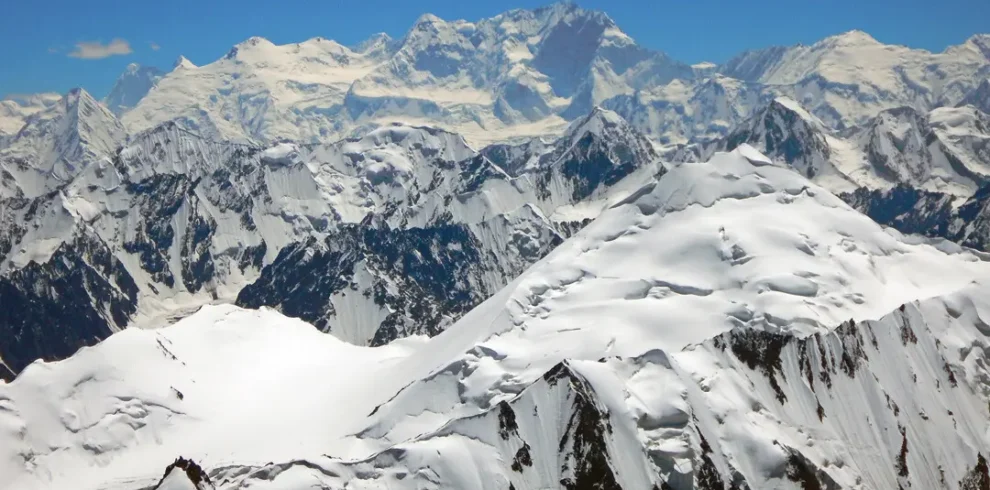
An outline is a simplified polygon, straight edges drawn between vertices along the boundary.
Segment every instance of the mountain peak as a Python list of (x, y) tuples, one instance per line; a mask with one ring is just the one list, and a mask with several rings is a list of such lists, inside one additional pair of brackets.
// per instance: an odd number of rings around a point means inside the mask
[(387, 51), (390, 47), (394, 45), (394, 40), (386, 33), (380, 32), (371, 36), (367, 39), (349, 48), (356, 53), (366, 54), (378, 51)]
[(433, 14), (429, 13), (422, 14), (415, 22), (414, 27), (422, 25), (442, 24), (446, 23), (444, 20)]
[(157, 83), (166, 74), (155, 67), (140, 65), (136, 63), (131, 63), (126, 68), (124, 72), (119, 76), (111, 90), (104, 100), (105, 104), (114, 114), (119, 116), (137, 104)]
[(65, 102), (67, 108), (81, 104), (85, 104), (91, 101), (95, 104), (95, 99), (84, 89), (80, 87), (75, 87), (68, 91), (63, 99)]
[(546, 12), (559, 13), (563, 14), (576, 12), (582, 9), (574, 2), (569, 0), (562, 0), (546, 6), (536, 9), (535, 12)]
[(173, 70), (181, 68), (184, 69), (192, 69), (198, 67), (185, 57), (180, 55), (173, 64)]
[(578, 120), (571, 124), (567, 131), (567, 135), (573, 140), (577, 139), (588, 133), (592, 133), (601, 135), (606, 129), (614, 127), (628, 126), (628, 123), (617, 113), (599, 106), (595, 106), (589, 114), (583, 118)]
[(861, 30), (855, 29), (832, 36), (830, 36), (821, 42), (841, 46), (852, 46), (876, 44), (881, 44), (869, 34)]
[(265, 38), (258, 36), (253, 36), (235, 45), (227, 54), (224, 58), (229, 59), (235, 58), (239, 53), (261, 48), (268, 48), (276, 46), (272, 42)]

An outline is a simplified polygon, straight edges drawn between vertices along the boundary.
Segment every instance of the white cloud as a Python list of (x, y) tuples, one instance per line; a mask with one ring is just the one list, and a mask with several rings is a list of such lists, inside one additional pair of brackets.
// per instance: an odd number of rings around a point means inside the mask
[(70, 57), (84, 59), (101, 59), (117, 55), (123, 55), (130, 54), (132, 50), (128, 42), (124, 39), (116, 38), (105, 45), (98, 41), (88, 42), (85, 41), (76, 43), (74, 50), (67, 55)]
[(48, 53), (53, 54), (58, 53), (59, 51), (59, 49), (55, 47), (52, 47), (48, 48)]
[(150, 48), (154, 51), (158, 51), (160, 49), (160, 45), (154, 42), (151, 42), (150, 44)]

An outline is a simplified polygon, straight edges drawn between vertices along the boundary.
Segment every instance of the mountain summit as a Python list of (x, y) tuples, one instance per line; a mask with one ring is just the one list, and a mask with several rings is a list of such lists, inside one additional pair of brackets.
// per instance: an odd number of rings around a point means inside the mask
[(154, 67), (142, 66), (132, 62), (117, 80), (109, 94), (103, 102), (116, 115), (120, 115), (132, 108), (146, 95), (166, 73)]

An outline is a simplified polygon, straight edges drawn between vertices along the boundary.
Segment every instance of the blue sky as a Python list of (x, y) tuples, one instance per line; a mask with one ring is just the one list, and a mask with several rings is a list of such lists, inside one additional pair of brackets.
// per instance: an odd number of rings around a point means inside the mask
[[(170, 0), (166, 1), (52, 0), (47, 1), (13, 0), (3, 7), (0, 28), (0, 95), (46, 91), (62, 92), (79, 85), (101, 98), (108, 92), (115, 78), (131, 61), (168, 69), (180, 53), (199, 65), (220, 58), (233, 45), (255, 34), (281, 44), (322, 36), (350, 45), (380, 31), (400, 38), (420, 14), (429, 12), (446, 19), (464, 18), (472, 21), (514, 8), (529, 8), (545, 5), (547, 1), (519, 0), (490, 1), (478, 0), (283, 0), (279, 1), (239, 0)], [(692, 63), (706, 60), (720, 62), (745, 49), (783, 44), (810, 43), (829, 35), (853, 29), (863, 29), (881, 41), (940, 51), (950, 44), (959, 44), (974, 33), (990, 33), (990, 0), (690, 0), (578, 0), (582, 7), (606, 11), (625, 32), (646, 47), (667, 52), (676, 59)], [(97, 59), (105, 51), (124, 53)]]

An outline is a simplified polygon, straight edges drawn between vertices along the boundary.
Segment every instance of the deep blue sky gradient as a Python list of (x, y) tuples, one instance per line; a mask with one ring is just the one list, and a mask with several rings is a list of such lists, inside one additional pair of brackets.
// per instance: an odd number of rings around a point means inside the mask
[[(63, 92), (80, 85), (99, 98), (108, 92), (115, 78), (131, 61), (168, 69), (180, 53), (197, 64), (206, 64), (222, 56), (233, 45), (255, 34), (281, 44), (322, 36), (350, 45), (381, 31), (399, 39), (421, 14), (429, 12), (447, 20), (461, 18), (474, 21), (514, 8), (534, 8), (550, 2), (534, 0), (313, 0), (307, 1), (213, 0), (119, 1), (102, 0), (8, 0), (0, 11), (0, 95), (47, 91)], [(676, 59), (691, 63), (706, 61), (720, 62), (745, 49), (813, 42), (826, 36), (854, 29), (864, 30), (883, 42), (941, 51), (948, 45), (959, 44), (975, 33), (990, 33), (990, 0), (578, 0), (580, 7), (606, 11), (626, 33), (646, 47), (666, 52)], [(77, 41), (108, 41), (120, 37), (130, 42), (133, 54), (97, 60), (83, 60), (66, 57)], [(150, 42), (161, 46), (157, 52), (151, 49)]]

